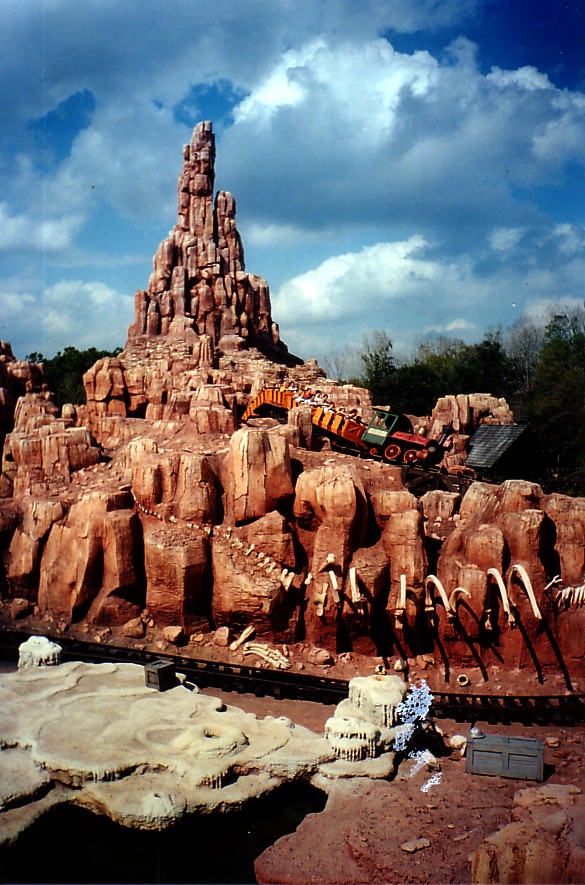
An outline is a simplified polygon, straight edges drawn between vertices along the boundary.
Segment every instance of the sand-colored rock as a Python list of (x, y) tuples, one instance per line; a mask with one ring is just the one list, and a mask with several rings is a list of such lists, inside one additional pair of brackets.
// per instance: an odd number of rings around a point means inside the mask
[[(71, 507), (64, 522), (53, 524), (41, 558), (38, 604), (41, 610), (65, 618), (68, 622), (85, 614), (102, 589), (111, 582), (110, 590), (125, 589), (115, 586), (119, 580), (125, 580), (132, 571), (127, 556), (133, 552), (114, 546), (108, 555), (112, 557), (111, 564), (104, 557), (104, 539), (110, 525), (110, 539), (115, 519), (111, 512), (118, 510), (127, 510), (132, 507), (132, 498), (128, 492), (106, 495), (95, 492), (84, 497)], [(126, 522), (131, 537), (135, 537), (128, 519), (121, 517), (122, 521)]]
[[(381, 538), (377, 543), (367, 547), (362, 547), (355, 551), (350, 561), (344, 585), (343, 614), (343, 621), (348, 631), (350, 648), (365, 654), (381, 654), (390, 651), (391, 638), (388, 633), (387, 605), (390, 586), (390, 559)], [(352, 585), (352, 572), (354, 568), (355, 590)]]
[(186, 452), (172, 453), (154, 451), (146, 454), (138, 447), (133, 455), (130, 449), (132, 468), (132, 491), (139, 506), (148, 511), (158, 511), (170, 515), (174, 515), (182, 520), (200, 523), (216, 523), (219, 515), (219, 497), (217, 477), (206, 456)]
[(554, 549), (558, 555), (560, 572), (566, 585), (577, 585), (583, 582), (585, 575), (585, 546), (583, 542), (585, 535), (585, 499), (581, 498), (576, 499), (565, 495), (551, 494), (543, 499), (543, 511), (555, 527)]
[(53, 524), (59, 521), (64, 515), (63, 505), (58, 501), (27, 497), (22, 503), (22, 520), (12, 536), (7, 558), (7, 583), (12, 593), (36, 598), (39, 578), (40, 558), (42, 547)]
[(61, 791), (61, 801), (80, 805), (124, 825), (147, 829), (162, 829), (173, 824), (185, 814), (241, 807), (249, 800), (265, 794), (292, 778), (308, 778), (332, 755), (325, 739), (285, 719), (262, 719), (180, 686), (161, 693), (145, 685), (144, 669), (137, 665), (67, 663), (56, 667), (27, 669), (3, 676), (0, 682), (0, 745), (12, 748), (0, 751), (0, 782), (12, 785), (0, 791), (0, 844), (9, 842), (29, 820), (9, 815), (9, 804), (24, 805), (50, 784)]
[(279, 436), (262, 431), (242, 428), (233, 435), (223, 469), (223, 482), (227, 498), (227, 510), (236, 522), (263, 516), (275, 509), (279, 503), (292, 496), (293, 486), (288, 443)]
[(330, 641), (336, 630), (336, 614), (342, 602), (340, 593), (352, 554), (359, 546), (364, 536), (367, 518), (367, 504), (362, 482), (351, 467), (336, 469), (328, 465), (318, 469), (305, 472), (298, 479), (295, 492), (294, 513), (300, 525), (316, 527), (310, 569), (313, 579), (307, 588), (308, 605), (306, 618), (308, 638), (315, 644), (323, 644), (328, 636)]
[(212, 580), (210, 546), (206, 534), (188, 529), (184, 535), (179, 535), (169, 526), (149, 525), (144, 530), (144, 560), (146, 576), (146, 605), (155, 621), (163, 625), (179, 625), (187, 629), (199, 624), (208, 622), (211, 608)]
[(216, 624), (229, 625), (238, 631), (243, 627), (250, 625), (254, 626), (258, 635), (270, 635), (274, 629), (281, 632), (286, 630), (294, 607), (290, 603), (290, 597), (295, 591), (285, 591), (280, 580), (281, 571), (279, 567), (270, 571), (259, 562), (255, 554), (243, 558), (242, 549), (235, 549), (228, 545), (213, 543), (213, 591), (212, 606), (213, 618)]
[(261, 517), (250, 524), (247, 529), (248, 544), (254, 544), (256, 549), (270, 556), (279, 566), (294, 570), (296, 562), (295, 545), (295, 539), (290, 524), (278, 511), (274, 510)]
[(141, 524), (138, 515), (132, 510), (125, 509), (106, 512), (103, 524), (103, 574), (101, 588), (89, 611), (89, 618), (103, 624), (122, 624), (138, 615), (144, 604), (145, 592), (144, 555)]
[[(448, 595), (457, 587), (465, 587), (471, 598), (459, 596), (459, 619), (448, 621), (439, 607), (440, 630), (449, 646), (452, 658), (491, 661), (490, 640), (496, 644), (496, 656), (509, 663), (515, 661), (523, 666), (559, 664), (557, 651), (542, 628), (542, 617), (537, 617), (531, 600), (519, 570), (524, 569), (529, 578), (539, 612), (545, 615), (547, 622), (554, 622), (552, 595), (544, 589), (554, 567), (554, 531), (542, 507), (545, 500), (541, 488), (537, 484), (520, 480), (509, 480), (498, 486), (474, 482), (462, 501), (458, 525), (445, 540), (438, 560), (437, 573)], [(510, 630), (510, 622), (496, 579), (488, 574), (489, 569), (497, 570), (505, 586), (514, 617), (522, 623), (522, 631)]]
[(2, 461), (2, 472), (5, 484), (4, 493), (19, 497), (31, 491), (46, 492), (56, 485), (68, 484), (74, 472), (97, 463), (101, 455), (86, 427), (71, 427), (71, 420), (60, 418), (51, 393), (46, 392), (28, 392), (18, 400), (14, 414), (14, 429), (5, 438)]
[(424, 542), (424, 528), (422, 507), (414, 496), (406, 490), (398, 491), (389, 490), (372, 495), (373, 508), (381, 529), (382, 541), (390, 560), (391, 587), (387, 607), (393, 611), (396, 607), (401, 574), (405, 574), (407, 585), (412, 590), (421, 589), (427, 569), (427, 560)]
[(245, 273), (243, 248), (235, 223), (235, 198), (229, 193), (220, 190), (214, 199), (215, 141), (210, 121), (196, 125), (190, 144), (183, 150), (183, 166), (178, 185), (178, 222), (166, 239), (162, 241), (154, 257), (153, 270), (147, 289), (136, 293), (136, 317), (130, 332), (131, 337), (175, 336), (193, 344), (197, 336), (208, 335), (212, 348), (221, 344), (228, 351), (239, 351), (238, 341), (282, 350), (278, 329), (271, 316), (270, 294), (267, 283), (258, 276)]
[(514, 423), (514, 416), (505, 399), (495, 397), (488, 393), (448, 395), (439, 398), (426, 425), (430, 438), (437, 438), (446, 424), (454, 428), (454, 433), (450, 450), (446, 454), (442, 463), (448, 468), (462, 466), (465, 462), (467, 446), (470, 438), (481, 423), (504, 425)]
[(554, 784), (520, 790), (514, 797), (514, 806), (511, 813), (512, 823), (486, 839), (472, 856), (472, 883), (580, 883), (585, 876), (585, 801), (578, 786)]
[(3, 446), (5, 436), (14, 428), (14, 416), (19, 398), (23, 397), (28, 394), (37, 393), (43, 389), (44, 381), (43, 366), (15, 359), (10, 344), (5, 341), (0, 341), (0, 451)]

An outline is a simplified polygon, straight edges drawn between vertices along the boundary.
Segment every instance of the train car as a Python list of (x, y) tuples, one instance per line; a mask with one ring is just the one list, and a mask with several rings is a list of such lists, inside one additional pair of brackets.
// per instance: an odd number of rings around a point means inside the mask
[(435, 465), (441, 461), (449, 444), (452, 428), (445, 425), (440, 439), (430, 439), (414, 431), (410, 418), (404, 414), (393, 414), (388, 407), (375, 406), (372, 420), (367, 425), (354, 413), (346, 414), (324, 401), (319, 402), (316, 395), (313, 399), (307, 390), (303, 395), (290, 388), (267, 388), (251, 401), (243, 416), (243, 422), (253, 417), (271, 417), (286, 421), (288, 413), (293, 407), (305, 404), (310, 406), (312, 423), (317, 434), (330, 440), (333, 447), (343, 451), (392, 463)]

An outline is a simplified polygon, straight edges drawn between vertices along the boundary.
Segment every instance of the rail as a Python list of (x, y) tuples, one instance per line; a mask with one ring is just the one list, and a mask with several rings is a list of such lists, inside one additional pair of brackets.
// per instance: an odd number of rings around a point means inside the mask
[[(327, 705), (336, 704), (348, 696), (348, 680), (284, 671), (277, 671), (240, 664), (202, 660), (184, 656), (87, 642), (63, 637), (50, 637), (62, 647), (62, 660), (78, 660), (92, 662), (120, 662), (144, 665), (156, 660), (168, 660), (193, 683), (200, 688), (217, 688), (224, 691), (317, 702)], [(433, 690), (432, 714), (436, 717), (471, 723), (476, 721), (507, 724), (513, 722), (540, 725), (577, 725), (585, 723), (585, 695), (572, 693), (561, 695), (520, 695), (472, 694), (437, 690)], [(0, 629), (0, 656), (16, 660), (18, 656), (18, 647), (30, 634), (17, 631)]]

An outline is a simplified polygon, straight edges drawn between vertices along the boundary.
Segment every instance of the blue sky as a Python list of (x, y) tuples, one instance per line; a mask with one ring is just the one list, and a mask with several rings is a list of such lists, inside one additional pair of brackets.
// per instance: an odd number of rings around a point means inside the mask
[(181, 151), (196, 121), (212, 119), (217, 139), (216, 187), (235, 194), (248, 269), (270, 283), (274, 316), (289, 347), (304, 358), (342, 351), (376, 328), (386, 330), (400, 355), (426, 336), (445, 334), (475, 342), (489, 328), (506, 327), (523, 315), (542, 315), (551, 302), (582, 303), (585, 296), (585, 14), (582, 0), (173, 0), (2, 0), (0, 36), (0, 179), (0, 338), (10, 341), (19, 358), (34, 350), (49, 356), (70, 343), (81, 348), (123, 346), (133, 315), (133, 292), (147, 285), (155, 249), (174, 224)]

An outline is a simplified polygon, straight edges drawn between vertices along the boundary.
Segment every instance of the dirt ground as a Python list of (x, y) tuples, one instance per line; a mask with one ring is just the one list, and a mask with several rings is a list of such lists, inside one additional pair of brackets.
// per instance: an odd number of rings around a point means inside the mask
[[(327, 804), (322, 812), (307, 815), (294, 832), (281, 838), (256, 858), (255, 871), (258, 883), (282, 883), (304, 885), (311, 883), (425, 883), (468, 883), (471, 876), (470, 856), (484, 838), (509, 823), (514, 793), (534, 782), (466, 774), (466, 759), (447, 746), (439, 761), (442, 779), (425, 793), (420, 788), (429, 781), (430, 773), (425, 767), (411, 777), (412, 760), (404, 760), (393, 780), (341, 779), (329, 782)], [(484, 732), (544, 739), (545, 784), (574, 784), (585, 789), (582, 762), (585, 746), (585, 731), (582, 726), (567, 727), (479, 724)], [(327, 719), (334, 714), (335, 707), (309, 702), (285, 700), (222, 691), (210, 688), (204, 692), (259, 716), (284, 716), (321, 734)], [(438, 718), (435, 724), (444, 732), (444, 744), (454, 734), (466, 735), (471, 724)], [(400, 848), (405, 842), (424, 838), (430, 843), (411, 854)], [(12, 670), (15, 663), (2, 663), (0, 673)]]
[[(259, 883), (339, 883), (460, 883), (470, 882), (471, 870), (470, 856), (483, 839), (509, 823), (514, 793), (534, 782), (466, 774), (466, 761), (457, 750), (448, 750), (448, 737), (467, 734), (472, 723), (437, 718), (436, 723), (444, 733), (447, 754), (440, 757), (441, 781), (423, 793), (421, 789), (431, 775), (425, 768), (411, 777), (412, 760), (403, 761), (394, 780), (340, 779), (328, 785), (328, 801), (323, 812), (306, 816), (294, 832), (279, 839), (256, 858), (255, 871)], [(572, 727), (487, 724), (477, 722), (484, 732), (544, 739), (545, 784), (574, 784), (585, 790), (582, 767), (585, 745), (585, 730), (581, 725)], [(225, 702), (261, 716), (284, 716), (321, 734), (326, 721), (334, 712), (335, 706), (220, 691), (211, 687), (204, 692), (221, 698)], [(501, 694), (566, 694), (568, 689), (560, 677), (548, 673), (542, 685), (530, 671), (499, 671), (486, 686), (478, 671), (467, 670), (471, 685), (463, 693), (488, 693), (494, 689)], [(356, 655), (323, 669), (304, 664), (303, 671), (349, 679), (357, 673), (369, 674), (382, 659), (363, 659)], [(446, 685), (444, 673), (437, 666), (408, 673), (414, 683), (426, 678), (432, 690), (458, 691), (455, 672)], [(188, 651), (199, 657), (234, 660), (226, 650), (205, 642)], [(410, 854), (401, 848), (405, 842), (423, 838), (431, 844)], [(301, 660), (302, 649), (292, 647), (291, 658)], [(575, 680), (573, 689), (583, 691), (583, 679)], [(120, 637), (107, 636), (109, 642)]]
[[(361, 779), (338, 780), (333, 785), (323, 813), (307, 815), (295, 832), (282, 838), (260, 855), (254, 864), (259, 883), (339, 883), (449, 883), (470, 883), (471, 869), (470, 856), (484, 838), (509, 823), (513, 796), (518, 790), (531, 786), (534, 782), (466, 774), (466, 761), (458, 751), (452, 751), (439, 759), (442, 781), (425, 792), (420, 789), (431, 776), (425, 768), (410, 778), (412, 760), (405, 760), (393, 781)], [(478, 722), (484, 732), (544, 739), (545, 750), (545, 783), (572, 784), (585, 788), (582, 762), (585, 745), (584, 727), (546, 727), (515, 724), (507, 726)], [(335, 708), (307, 702), (285, 701), (221, 692), (209, 688), (208, 692), (260, 716), (283, 715), (320, 733)], [(456, 734), (466, 735), (471, 724), (437, 718), (436, 723), (447, 738)], [(425, 837), (431, 844), (413, 853), (400, 849), (403, 843)]]

